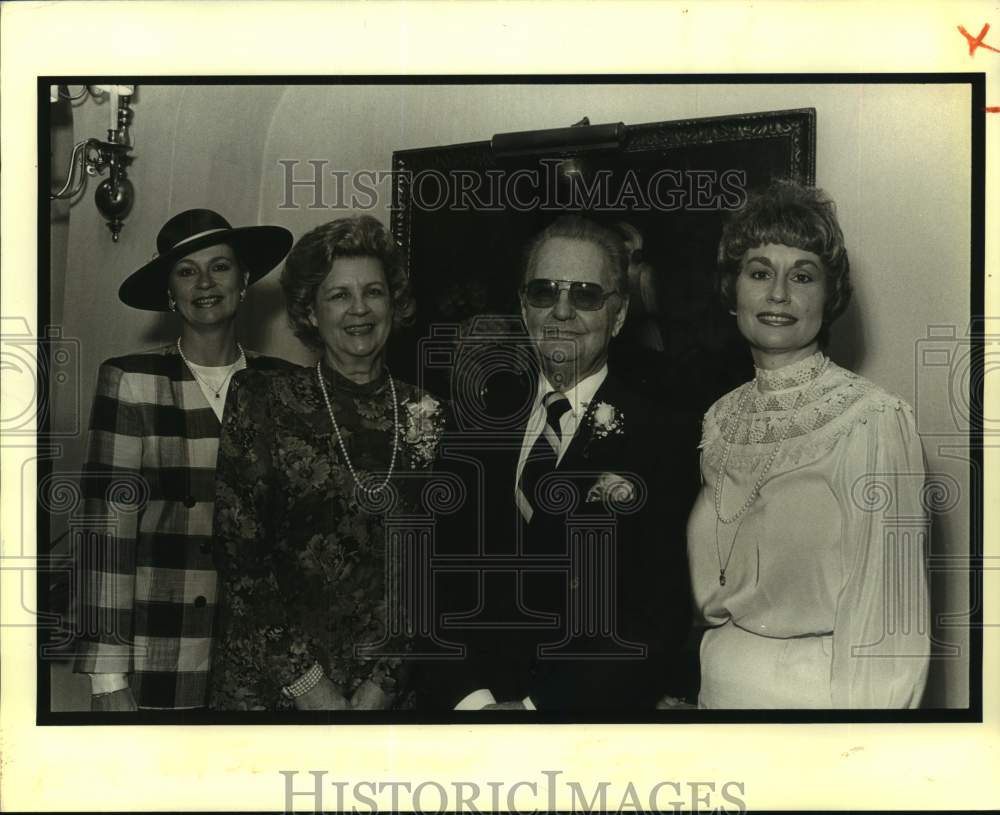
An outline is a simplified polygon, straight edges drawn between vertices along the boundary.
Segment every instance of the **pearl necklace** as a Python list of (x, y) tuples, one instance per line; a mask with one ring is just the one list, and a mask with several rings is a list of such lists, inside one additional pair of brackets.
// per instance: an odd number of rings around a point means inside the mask
[(176, 344), (178, 352), (186, 366), (190, 372), (198, 382), (213, 393), (216, 399), (221, 399), (221, 392), (241, 361), (245, 362), (245, 356), (244, 351), (239, 342), (236, 343), (239, 353), (238, 358), (230, 365), (227, 373), (218, 388), (213, 387), (206, 379), (199, 375), (185, 355), (182, 349), (180, 336), (178, 338)]
[(393, 407), (393, 422), (394, 428), (392, 453), (388, 473), (384, 481), (376, 487), (366, 487), (361, 481), (350, 459), (325, 386), (322, 373), (322, 360), (318, 360), (316, 368), (317, 378), (321, 393), (338, 440), (339, 446), (345, 462), (358, 488), (371, 495), (378, 494), (389, 484), (397, 457), (399, 428), (398, 415), (398, 405), (392, 375), (387, 372)]
[(725, 442), (723, 455), (714, 489), (714, 496), (716, 516), (716, 545), (719, 564), (719, 581), (721, 586), (726, 586), (726, 578), (725, 574), (732, 556), (742, 522), (736, 531), (725, 562), (723, 564), (719, 547), (719, 524), (729, 525), (742, 518), (756, 499), (781, 447), (786, 440), (799, 411), (831, 363), (827, 357), (810, 387), (804, 389), (798, 396), (792, 410), (792, 414), (743, 504), (731, 517), (727, 518), (722, 515), (722, 498), (726, 469), (735, 437), (739, 418), (748, 397), (756, 389), (757, 377), (748, 383), (731, 418), (731, 432)]

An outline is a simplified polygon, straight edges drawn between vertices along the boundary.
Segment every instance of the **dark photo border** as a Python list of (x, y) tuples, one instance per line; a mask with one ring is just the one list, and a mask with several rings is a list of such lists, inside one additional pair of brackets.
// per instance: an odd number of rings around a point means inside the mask
[(628, 74), (539, 75), (317, 76), (39, 76), (37, 81), (38, 165), (37, 236), (38, 348), (38, 432), (36, 440), (37, 488), (53, 471), (53, 437), (48, 406), (53, 385), (50, 381), (55, 333), (50, 334), (52, 284), (50, 273), (51, 116), (48, 91), (51, 84), (224, 85), (489, 85), (501, 83), (544, 84), (780, 85), (785, 84), (948, 84), (969, 86), (971, 94), (968, 125), (971, 136), (970, 191), (971, 212), (970, 249), (970, 372), (968, 377), (970, 414), (969, 517), (969, 668), (968, 707), (960, 709), (876, 710), (757, 710), (751, 711), (653, 710), (643, 714), (507, 712), (502, 721), (488, 711), (436, 714), (414, 711), (375, 711), (340, 713), (305, 713), (141, 712), (118, 714), (52, 712), (49, 662), (42, 654), (52, 643), (57, 623), (49, 587), (54, 577), (68, 565), (50, 556), (52, 523), (39, 498), (37, 505), (37, 594), (38, 598), (36, 724), (43, 726), (115, 725), (272, 724), (368, 724), (375, 725), (632, 723), (665, 724), (880, 723), (950, 723), (983, 721), (983, 427), (985, 240), (986, 79), (984, 73), (796, 73), (792, 74), (696, 74), (674, 75)]

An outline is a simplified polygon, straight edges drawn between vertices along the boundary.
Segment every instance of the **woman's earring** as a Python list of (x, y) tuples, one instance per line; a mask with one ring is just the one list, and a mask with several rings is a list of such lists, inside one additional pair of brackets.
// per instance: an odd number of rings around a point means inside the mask
[(240, 302), (244, 301), (246, 294), (246, 289), (244, 288), (240, 293), (239, 300), (240, 298)]
[(168, 304), (169, 310), (172, 312), (176, 312), (176, 303), (173, 297), (169, 291), (167, 292)]
[(734, 309), (730, 309), (729, 312), (730, 315), (735, 316), (737, 315), (737, 311)]

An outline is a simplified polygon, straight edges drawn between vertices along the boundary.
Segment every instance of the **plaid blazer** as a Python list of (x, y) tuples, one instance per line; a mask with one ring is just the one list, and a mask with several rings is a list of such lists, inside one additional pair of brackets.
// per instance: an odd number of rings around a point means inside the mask
[[(214, 506), (214, 477), (221, 424), (173, 344), (148, 352), (111, 359), (101, 364), (91, 417), (87, 458), (80, 481), (86, 520), (72, 541), (75, 568), (71, 604), (77, 645), (74, 671), (88, 673), (125, 673), (140, 708), (187, 708), (205, 705), (217, 584), (211, 541)], [(248, 369), (274, 369), (293, 367), (285, 361), (247, 352)]]

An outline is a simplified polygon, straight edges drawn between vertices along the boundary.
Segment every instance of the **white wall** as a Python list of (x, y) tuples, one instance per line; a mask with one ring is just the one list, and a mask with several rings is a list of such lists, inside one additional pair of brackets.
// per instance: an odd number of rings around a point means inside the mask
[[(92, 205), (92, 189), (72, 208), (64, 286), (60, 269), (53, 268), (53, 292), (65, 291), (61, 302), (53, 303), (52, 318), (81, 343), (80, 406), (88, 411), (98, 362), (109, 356), (134, 351), (175, 336), (166, 320), (129, 309), (116, 300), (119, 281), (153, 255), (157, 230), (170, 215), (192, 206), (218, 209), (234, 224), (277, 222), (297, 235), (343, 213), (306, 208), (310, 194), (299, 191), (300, 209), (277, 209), (284, 198), (282, 160), (320, 159), (341, 170), (389, 170), (393, 150), (484, 140), (499, 132), (568, 126), (587, 114), (593, 123), (623, 121), (627, 124), (813, 106), (817, 111), (817, 182), (835, 198), (851, 255), (856, 300), (834, 332), (833, 357), (919, 406), (921, 427), (942, 432), (951, 421), (946, 391), (937, 386), (929, 406), (917, 399), (917, 386), (928, 374), (915, 368), (916, 343), (932, 324), (953, 324), (963, 333), (969, 317), (969, 96), (966, 86), (808, 85), (690, 85), (296, 86), (143, 86), (135, 102), (135, 161), (130, 174), (137, 191), (136, 205), (116, 246)], [(285, 325), (275, 273), (252, 288), (243, 319), (244, 335), (259, 350), (304, 363), (310, 358)], [(963, 657), (934, 667), (932, 701), (958, 706), (966, 704), (967, 663)], [(962, 554), (968, 547), (968, 519), (965, 506), (938, 519), (932, 548), (936, 554)], [(924, 436), (931, 471), (950, 473), (968, 495), (968, 466), (938, 453), (945, 436)], [(967, 581), (959, 574), (934, 582), (938, 611), (967, 609)], [(76, 139), (104, 132), (105, 108), (89, 102), (74, 111)], [(62, 469), (78, 468), (82, 442), (70, 440)], [(55, 404), (56, 423), (64, 426), (77, 408), (72, 399)], [(967, 639), (961, 631), (947, 638), (966, 647)], [(388, 223), (387, 202), (373, 213)]]

